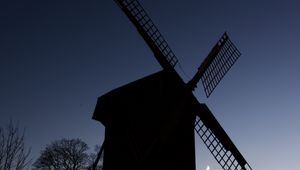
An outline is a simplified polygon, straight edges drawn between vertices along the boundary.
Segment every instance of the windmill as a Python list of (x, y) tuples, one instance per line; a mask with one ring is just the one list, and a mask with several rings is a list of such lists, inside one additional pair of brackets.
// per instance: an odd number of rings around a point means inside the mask
[(105, 139), (98, 156), (98, 158), (104, 149), (103, 170), (128, 169), (139, 170), (143, 169), (152, 170), (170, 169), (175, 170), (180, 169), (195, 170), (195, 131), (202, 140), (217, 161), (224, 170), (250, 170), (252, 169), (208, 108), (205, 103), (200, 103), (193, 94), (192, 91), (197, 87), (197, 83), (201, 80), (206, 96), (209, 97), (223, 77), (241, 55), (226, 33), (224, 33), (201, 64), (196, 73), (191, 80), (186, 83), (184, 82), (174, 68), (178, 62), (177, 58), (138, 0), (114, 0), (133, 24), (146, 43), (153, 52), (155, 57), (163, 69), (160, 71), (135, 81), (113, 90), (99, 97), (96, 106), (93, 116), (93, 119), (100, 121), (105, 127)]

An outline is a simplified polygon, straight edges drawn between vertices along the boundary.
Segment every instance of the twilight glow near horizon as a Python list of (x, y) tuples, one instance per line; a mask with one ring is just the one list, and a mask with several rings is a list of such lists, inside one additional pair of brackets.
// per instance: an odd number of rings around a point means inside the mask
[[(32, 158), (36, 159), (42, 147), (54, 140), (64, 138), (80, 138), (92, 148), (103, 141), (104, 126), (91, 119), (97, 98), (111, 90), (153, 73), (161, 69), (150, 50), (127, 18), (112, 0), (89, 1), (71, 0), (25, 0), (0, 1), (0, 104), (0, 126), (6, 125), (11, 120), (18, 121), (21, 127), (26, 127), (26, 142), (32, 149)], [(231, 39), (242, 53), (241, 57), (227, 74), (210, 97), (206, 98), (200, 84), (194, 93), (198, 100), (206, 103), (247, 161), (254, 170), (268, 170), (299, 169), (300, 137), (299, 133), (300, 127), (300, 42), (300, 2), (296, 0), (281, 1), (277, 0), (248, 0), (244, 1), (232, 0), (225, 1), (217, 0), (205, 1), (193, 0), (185, 1), (163, 0), (139, 0), (142, 4), (179, 59), (181, 67), (176, 69), (186, 82), (193, 76), (201, 62), (222, 34), (227, 31)], [(195, 135), (197, 170), (220, 170), (221, 168), (203, 144), (199, 137)]]

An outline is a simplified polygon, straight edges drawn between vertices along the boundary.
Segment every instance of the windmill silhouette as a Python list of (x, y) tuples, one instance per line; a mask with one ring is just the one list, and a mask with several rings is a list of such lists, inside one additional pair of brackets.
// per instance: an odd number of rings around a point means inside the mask
[(197, 87), (197, 83), (201, 80), (207, 97), (209, 97), (223, 77), (241, 55), (241, 54), (225, 32), (199, 67), (197, 72), (189, 82), (185, 83), (181, 78), (174, 68), (179, 61), (159, 31), (141, 5), (137, 0), (114, 0), (127, 16), (154, 54), (155, 57), (163, 69), (158, 72), (145, 77), (113, 90), (98, 98), (97, 104), (92, 118), (99, 121), (105, 126), (105, 139), (98, 157), (98, 159), (104, 149), (103, 170), (129, 169), (138, 170), (144, 169), (151, 170), (166, 170), (170, 169), (175, 170), (180, 169), (195, 170), (195, 132), (197, 133), (214, 157), (224, 170), (250, 170), (251, 168), (209, 109), (205, 104), (199, 102), (193, 94), (192, 91)]

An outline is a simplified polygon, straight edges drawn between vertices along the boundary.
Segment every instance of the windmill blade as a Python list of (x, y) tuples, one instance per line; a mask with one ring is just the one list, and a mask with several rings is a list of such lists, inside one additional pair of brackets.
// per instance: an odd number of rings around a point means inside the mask
[(160, 64), (164, 69), (170, 70), (174, 70), (174, 67), (178, 61), (177, 57), (175, 55), (164, 38), (163, 37), (153, 22), (139, 2), (136, 0), (114, 0), (119, 6), (127, 16), (134, 25), (145, 41), (153, 52), (156, 58)]
[(229, 38), (226, 32), (225, 32), (220, 39), (214, 46), (209, 54), (201, 64), (197, 72), (194, 77), (190, 80), (188, 84), (192, 91), (196, 87), (199, 80), (201, 79), (205, 92), (207, 97), (211, 96), (210, 95), (225, 75), (237, 60), (240, 56), (241, 54)]
[(236, 147), (231, 140), (227, 134), (218, 122), (209, 109), (205, 104), (199, 104), (197, 110), (197, 116), (195, 124), (195, 130), (214, 157), (224, 170), (253, 170), (249, 165)]
[(226, 33), (225, 32), (219, 41), (212, 50), (210, 54), (209, 54), (207, 58), (207, 62), (200, 66), (199, 70), (204, 70), (203, 76), (201, 78), (202, 83), (207, 97), (211, 96), (210, 95), (225, 75), (237, 60), (240, 56), (241, 54), (235, 46), (231, 41)]

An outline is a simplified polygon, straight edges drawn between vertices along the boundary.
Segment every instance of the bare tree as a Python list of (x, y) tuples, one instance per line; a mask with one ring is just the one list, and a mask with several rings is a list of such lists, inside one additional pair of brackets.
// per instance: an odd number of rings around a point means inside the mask
[(103, 157), (104, 143), (103, 143), (100, 148), (100, 145), (96, 145), (94, 149), (94, 152), (89, 155), (90, 158), (88, 170), (103, 170)]
[(26, 149), (25, 146), (24, 139), (25, 141), (25, 130), (21, 133), (20, 134), (18, 125), (14, 125), (12, 121), (10, 121), (10, 123), (4, 128), (0, 127), (0, 169), (3, 170), (8, 170), (12, 169), (21, 170), (27, 168), (28, 168), (30, 161), (29, 157), (30, 153), (30, 149)]
[[(102, 170), (103, 168), (103, 154), (105, 141), (104, 139), (102, 146), (101, 144), (101, 148), (99, 145), (96, 145), (95, 150), (96, 153), (91, 154), (92, 161), (91, 166), (91, 170)], [(98, 165), (100, 160), (100, 163), (101, 161), (100, 165)]]
[(57, 140), (46, 146), (44, 150), (41, 151), (41, 155), (40, 156), (33, 165), (35, 169), (46, 170), (73, 170), (86, 169), (89, 165), (88, 166), (89, 160), (89, 155), (86, 153), (88, 149), (88, 147), (86, 143), (79, 139), (60, 139), (62, 140)]

